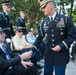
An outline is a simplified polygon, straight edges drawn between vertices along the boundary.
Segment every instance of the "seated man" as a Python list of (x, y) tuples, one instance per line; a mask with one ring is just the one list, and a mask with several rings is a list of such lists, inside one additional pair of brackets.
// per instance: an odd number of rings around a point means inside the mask
[[(27, 42), (24, 35), (23, 36), (22, 27), (17, 27), (16, 30), (16, 34), (13, 38), (12, 40), (15, 48), (17, 50), (21, 50), (22, 52), (23, 53), (28, 51), (34, 46), (28, 43)], [(37, 51), (37, 54), (35, 51), (33, 55), (32, 56), (31, 61), (36, 67), (37, 65), (37, 57), (39, 56)]]
[(6, 34), (5, 36), (4, 29), (3, 31), (1, 27), (0, 30), (0, 75), (38, 75), (37, 72), (36, 68), (32, 65), (34, 64), (30, 62), (25, 62), (24, 60), (31, 58), (32, 52), (32, 51), (27, 52), (20, 55), (16, 55), (14, 54), (9, 46), (5, 41), (5, 38)]
[(22, 27), (17, 27), (16, 29), (16, 33), (12, 40), (13, 42), (13, 44), (16, 50), (26, 50), (28, 48), (32, 48), (32, 45), (28, 43), (27, 42), (24, 35), (23, 34)]
[(26, 36), (27, 42), (31, 44), (35, 44), (34, 43), (36, 39), (36, 37), (34, 35), (34, 31), (33, 30), (29, 30)]

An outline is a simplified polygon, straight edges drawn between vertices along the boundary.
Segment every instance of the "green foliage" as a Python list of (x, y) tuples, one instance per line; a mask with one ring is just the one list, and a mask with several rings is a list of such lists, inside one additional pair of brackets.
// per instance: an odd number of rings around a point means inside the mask
[(44, 16), (42, 12), (41, 13), (39, 9), (39, 5), (37, 1), (38, 0), (21, 0), (23, 1), (17, 0), (10, 0), (11, 4), (11, 9), (12, 7), (11, 11), (11, 15), (13, 19), (14, 23), (14, 25), (16, 25), (15, 22), (16, 18), (19, 17), (19, 11), (23, 9), (24, 11), (25, 9), (26, 15), (25, 19), (27, 22), (27, 27), (28, 29), (32, 27), (37, 27), (38, 24), (37, 24), (40, 19)]
[[(9, 0), (11, 5), (11, 15), (13, 20), (13, 25), (16, 25), (16, 18), (19, 17), (19, 11), (22, 10), (22, 9), (25, 10), (26, 13), (26, 16), (25, 19), (27, 24), (27, 29), (30, 29), (30, 28), (37, 28), (38, 27), (38, 24), (41, 21), (42, 18), (44, 18), (44, 14), (39, 9), (40, 7), (38, 3), (38, 0)], [(68, 10), (68, 13), (71, 17), (73, 19), (74, 22), (76, 21), (76, 6), (75, 9), (73, 10), (73, 4), (74, 3), (73, 0), (60, 0), (60, 2), (57, 4), (60, 5), (62, 8), (60, 9), (60, 13), (61, 13), (61, 10), (65, 14), (66, 12), (64, 8), (67, 5), (71, 4), (71, 8), (67, 9)], [(2, 8), (0, 4), (0, 12), (2, 12)], [(58, 0), (56, 0), (57, 2)], [(1, 0), (0, 1), (1, 2)], [(63, 10), (63, 11), (62, 10)]]

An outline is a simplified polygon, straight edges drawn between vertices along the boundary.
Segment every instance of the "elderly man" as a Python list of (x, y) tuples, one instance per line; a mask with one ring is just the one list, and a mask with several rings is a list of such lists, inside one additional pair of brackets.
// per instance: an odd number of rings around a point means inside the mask
[(32, 52), (32, 51), (27, 52), (22, 54), (23, 55), (16, 55), (14, 54), (9, 46), (5, 41), (5, 34), (3, 29), (1, 27), (0, 30), (0, 75), (37, 75), (37, 71), (35, 67), (34, 68), (33, 63), (29, 62), (25, 62), (24, 60), (31, 58)]
[[(26, 52), (27, 52), (32, 49), (32, 47), (36, 48), (34, 46), (28, 43), (27, 42), (24, 35), (23, 34), (23, 30), (22, 29), (24, 28), (20, 27), (17, 27), (16, 30), (16, 35), (13, 37), (12, 42), (13, 40), (13, 44), (16, 50), (21, 51), (23, 52), (21, 53)], [(37, 49), (36, 52), (33, 53), (31, 60), (32, 63), (33, 61), (33, 63), (37, 68), (37, 61), (41, 60), (40, 59), (39, 51)]]
[(55, 10), (55, 5), (53, 0), (38, 0), (38, 1), (40, 4), (40, 8), (44, 14), (45, 15), (48, 17), (45, 19), (44, 19), (39, 28), (39, 34), (34, 44), (34, 47), (35, 45), (38, 49), (40, 43), (45, 36), (46, 40), (46, 47), (45, 51), (46, 49), (45, 56), (44, 71), (44, 75), (53, 75), (53, 71), (55, 68), (55, 75), (65, 75), (66, 64), (69, 62), (69, 49), (70, 45), (76, 38), (76, 30), (72, 21), (69, 16), (66, 16), (62, 14), (57, 13)]
[(24, 35), (23, 34), (23, 28), (21, 27), (17, 27), (16, 30), (16, 35), (13, 37), (12, 42), (13, 40), (13, 44), (16, 50), (24, 50), (24, 51), (28, 48), (32, 48), (33, 46), (27, 42)]

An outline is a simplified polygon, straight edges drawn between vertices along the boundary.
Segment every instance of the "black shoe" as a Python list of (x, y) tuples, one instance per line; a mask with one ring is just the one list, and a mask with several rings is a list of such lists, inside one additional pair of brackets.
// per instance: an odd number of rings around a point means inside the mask
[(74, 62), (75, 58), (74, 57), (71, 58)]

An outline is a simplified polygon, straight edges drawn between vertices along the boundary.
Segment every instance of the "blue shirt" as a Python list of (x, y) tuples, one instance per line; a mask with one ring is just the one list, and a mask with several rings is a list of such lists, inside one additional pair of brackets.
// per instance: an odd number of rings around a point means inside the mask
[(28, 42), (28, 43), (33, 44), (35, 42), (36, 38), (34, 35), (27, 34), (26, 37), (26, 38)]

